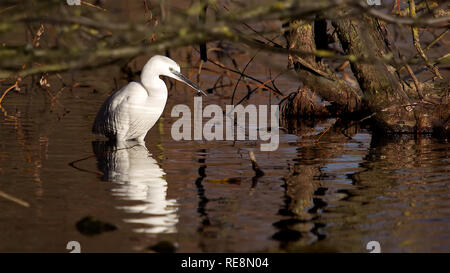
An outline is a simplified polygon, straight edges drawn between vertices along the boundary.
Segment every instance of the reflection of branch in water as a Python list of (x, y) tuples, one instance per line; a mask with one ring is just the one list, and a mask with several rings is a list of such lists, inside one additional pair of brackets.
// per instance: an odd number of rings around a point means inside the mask
[(199, 152), (203, 154), (203, 158), (199, 158), (198, 161), (201, 165), (198, 170), (199, 174), (199, 179), (198, 177), (195, 183), (195, 184), (197, 188), (199, 201), (197, 211), (199, 212), (201, 219), (202, 217), (201, 225), (198, 230), (199, 232), (203, 231), (203, 228), (210, 225), (210, 221), (208, 215), (206, 211), (206, 206), (209, 201), (209, 200), (205, 195), (205, 190), (203, 185), (202, 184), (203, 179), (206, 177), (205, 168), (206, 170), (206, 156), (207, 150), (202, 148)]
[(68, 165), (77, 170), (83, 172), (91, 173), (102, 176), (106, 174), (101, 171), (92, 171), (76, 166), (77, 163), (87, 160), (91, 158), (100, 158), (107, 155), (108, 153), (116, 151), (122, 149), (128, 149), (133, 147), (127, 147), (114, 150), (114, 149), (110, 150), (109, 151), (107, 147), (115, 147), (113, 142), (108, 142), (106, 146), (104, 148), (103, 145), (105, 145), (100, 143), (104, 143), (100, 141), (98, 142), (93, 142), (93, 144), (94, 154), (89, 156), (84, 157), (80, 159), (75, 160), (68, 163)]
[(124, 219), (125, 222), (143, 225), (145, 227), (135, 229), (136, 232), (154, 233), (172, 233), (176, 232), (176, 224), (178, 223), (177, 206), (176, 200), (166, 198), (167, 194), (167, 183), (163, 177), (165, 173), (158, 165), (145, 146), (140, 145), (135, 142), (120, 143), (117, 147), (108, 142), (100, 141), (95, 141), (92, 145), (98, 161), (98, 169), (104, 174), (102, 180), (113, 182), (118, 186), (113, 189), (113, 195), (118, 197), (121, 200), (127, 201), (126, 205), (118, 207), (134, 216), (132, 218)]
[(257, 184), (260, 177), (264, 176), (264, 172), (262, 171), (257, 163), (256, 159), (253, 152), (251, 151), (249, 151), (249, 156), (252, 163), (252, 168), (255, 172), (255, 174), (252, 178), (252, 184), (250, 190), (250, 194), (253, 194), (253, 192)]
[[(38, 183), (39, 186), (42, 186), (42, 182), (40, 178), (43, 161), (46, 159), (48, 150), (48, 137), (44, 135), (39, 136), (39, 143), (37, 148), (33, 146), (33, 141), (30, 134), (27, 134), (27, 129), (23, 126), (22, 121), (25, 117), (22, 116), (20, 111), (16, 110), (15, 115), (10, 115), (4, 107), (0, 103), (0, 110), (4, 117), (5, 121), (4, 125), (11, 125), (15, 131), (16, 135), (16, 144), (22, 148), (23, 155), (25, 161), (31, 165), (32, 176), (34, 177), (34, 181)], [(42, 189), (43, 188), (39, 187), (36, 193), (38, 195), (42, 195)], [(33, 116), (30, 114), (25, 114), (25, 116)]]
[(315, 237), (315, 240), (321, 240), (325, 238), (325, 235), (320, 234), (319, 229), (323, 227), (323, 224), (314, 222), (316, 218), (317, 210), (327, 205), (321, 198), (313, 198), (313, 196), (320, 194), (324, 188), (321, 188), (319, 182), (314, 178), (320, 175), (320, 169), (318, 164), (311, 165), (303, 164), (297, 164), (290, 167), (290, 174), (284, 178), (285, 196), (285, 207), (278, 212), (284, 216), (290, 217), (273, 224), (280, 230), (273, 235), (273, 239), (277, 240), (281, 242), (281, 248), (287, 247), (289, 242), (298, 242), (307, 233)]
[(92, 171), (76, 166), (75, 164), (86, 160), (92, 158), (96, 157), (96, 155), (92, 155), (85, 157), (68, 163), (68, 165), (77, 170), (83, 172), (92, 173), (98, 175), (103, 175), (103, 173), (98, 171)]

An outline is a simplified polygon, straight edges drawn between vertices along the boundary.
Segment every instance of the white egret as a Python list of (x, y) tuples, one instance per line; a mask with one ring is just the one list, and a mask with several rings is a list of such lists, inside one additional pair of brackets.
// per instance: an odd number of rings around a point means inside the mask
[(147, 133), (154, 125), (160, 117), (165, 107), (168, 94), (167, 88), (160, 76), (167, 76), (183, 82), (195, 90), (200, 94), (206, 95), (198, 86), (186, 78), (180, 71), (180, 66), (173, 60), (165, 56), (155, 55), (146, 63), (142, 70), (140, 81), (129, 83), (107, 98), (101, 107), (97, 115), (92, 129), (93, 133), (103, 135), (116, 142), (120, 142), (130, 140), (136, 140), (142, 144)]

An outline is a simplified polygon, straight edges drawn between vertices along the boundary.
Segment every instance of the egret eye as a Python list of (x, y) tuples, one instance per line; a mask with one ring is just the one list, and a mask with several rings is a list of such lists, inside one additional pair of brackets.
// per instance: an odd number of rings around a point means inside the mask
[(169, 67), (169, 71), (171, 72), (175, 70), (171, 67)]

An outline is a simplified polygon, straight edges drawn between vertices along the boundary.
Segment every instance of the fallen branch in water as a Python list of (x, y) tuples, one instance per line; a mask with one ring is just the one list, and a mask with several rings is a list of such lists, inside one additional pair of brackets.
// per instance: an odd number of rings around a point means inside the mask
[(264, 174), (264, 173), (260, 168), (257, 163), (253, 151), (249, 151), (249, 156), (252, 163), (252, 168), (255, 172), (255, 174), (257, 177), (265, 175)]

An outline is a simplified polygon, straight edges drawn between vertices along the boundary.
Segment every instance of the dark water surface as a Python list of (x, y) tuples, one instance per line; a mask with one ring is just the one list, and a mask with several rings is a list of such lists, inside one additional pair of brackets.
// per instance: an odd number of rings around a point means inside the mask
[[(106, 70), (97, 72), (106, 81), (96, 82), (89, 76), (77, 79), (84, 83), (95, 82), (92, 86), (64, 89), (52, 104), (42, 89), (24, 84), (20, 93), (11, 92), (4, 103), (0, 120), (0, 192), (28, 203), (28, 207), (4, 197), (0, 197), (0, 251), (66, 252), (67, 241), (80, 241), (83, 252), (141, 252), (161, 241), (169, 241), (181, 252), (312, 251), (366, 252), (367, 241), (379, 241), (383, 252), (450, 252), (450, 203), (449, 144), (429, 138), (415, 139), (411, 137), (393, 140), (373, 136), (368, 130), (351, 127), (343, 135), (337, 127), (330, 130), (317, 141), (319, 133), (329, 126), (334, 120), (319, 122), (314, 129), (305, 125), (281, 131), (279, 149), (274, 152), (259, 152), (259, 142), (251, 141), (174, 141), (171, 136), (171, 125), (177, 119), (169, 117), (172, 107), (179, 103), (193, 104), (193, 94), (178, 84), (169, 91), (170, 95), (163, 117), (147, 135), (146, 146), (123, 147), (115, 151), (90, 134), (90, 129), (97, 110), (114, 85)], [(117, 230), (92, 236), (82, 235), (74, 225), (85, 216), (91, 216), (117, 226)], [(254, 153), (265, 176), (255, 177), (248, 154), (251, 149)], [(204, 105), (215, 103), (222, 105), (229, 102), (229, 98), (213, 94), (204, 99)], [(85, 157), (73, 167), (68, 164)], [(52, 92), (58, 89), (56, 82)], [(203, 85), (211, 84), (206, 80)]]

